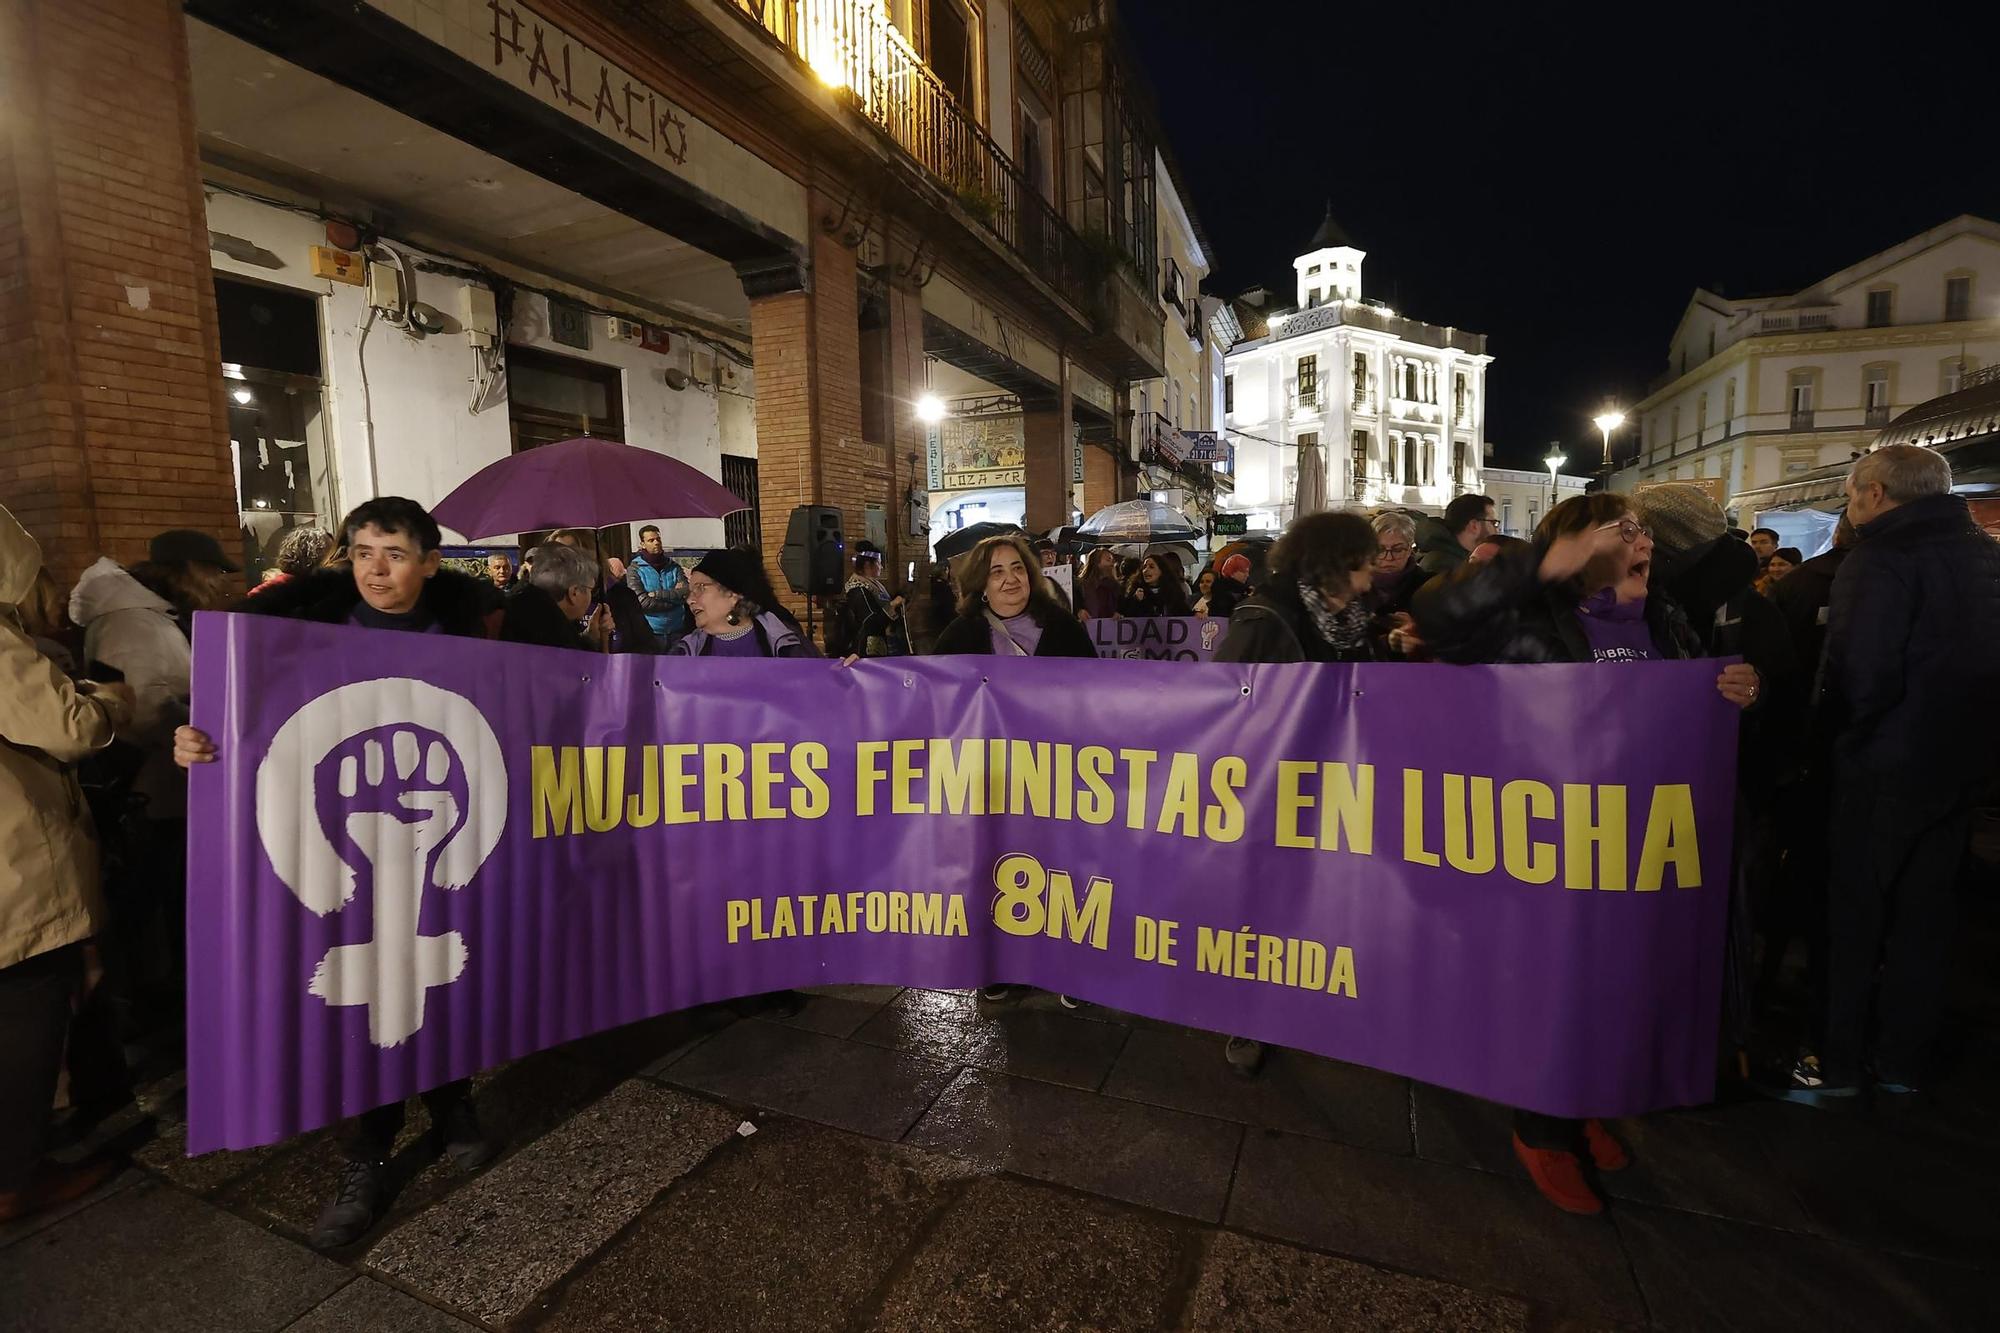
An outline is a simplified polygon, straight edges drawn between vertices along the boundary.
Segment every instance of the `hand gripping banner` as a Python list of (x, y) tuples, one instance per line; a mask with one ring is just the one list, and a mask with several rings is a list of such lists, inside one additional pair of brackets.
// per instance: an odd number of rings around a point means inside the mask
[(670, 1010), (775, 989), (839, 982), (958, 988), (1016, 981), (1178, 1023), (1284, 1044), (1556, 1115), (1620, 1115), (1703, 1100), (1711, 1093), (1730, 849), (1736, 715), (1714, 690), (1715, 662), (1471, 668), (1419, 664), (1273, 665), (914, 657), (862, 662), (614, 657), (232, 615), (198, 616), (194, 723), (215, 736), (220, 760), (190, 774), (189, 1151), (262, 1145), (557, 1043)]

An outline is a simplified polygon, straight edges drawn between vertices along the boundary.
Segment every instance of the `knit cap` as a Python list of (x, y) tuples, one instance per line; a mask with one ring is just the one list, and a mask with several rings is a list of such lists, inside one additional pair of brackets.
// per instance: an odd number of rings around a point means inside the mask
[(1723, 511), (1703, 488), (1691, 484), (1670, 482), (1649, 487), (1632, 498), (1639, 522), (1651, 529), (1655, 546), (1674, 553), (1691, 551), (1724, 537), (1727, 526)]

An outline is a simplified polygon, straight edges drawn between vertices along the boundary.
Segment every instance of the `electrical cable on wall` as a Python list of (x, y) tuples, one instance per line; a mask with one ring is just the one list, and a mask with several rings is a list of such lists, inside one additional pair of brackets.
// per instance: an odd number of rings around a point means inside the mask
[[(570, 293), (510, 279), (472, 260), (442, 252), (444, 259), (420, 257), (412, 264), (387, 243), (378, 239), (363, 246), (380, 245), (398, 258), (405, 278), (405, 304), (414, 297), (413, 269), (479, 282), (497, 290), (503, 287), (522, 289), (577, 306), (593, 314), (631, 318), (631, 312), (604, 307)], [(221, 182), (206, 181), (204, 188), (325, 222), (339, 222), (366, 230), (365, 226), (339, 214), (277, 198)], [(651, 318), (643, 321), (698, 343), (744, 367), (755, 367), (750, 354), (701, 330), (683, 324)]]

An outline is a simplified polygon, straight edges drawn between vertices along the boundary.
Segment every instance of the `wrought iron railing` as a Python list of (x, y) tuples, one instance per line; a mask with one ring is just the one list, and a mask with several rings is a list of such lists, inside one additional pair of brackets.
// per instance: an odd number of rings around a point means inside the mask
[(848, 94), (855, 110), (955, 196), (960, 207), (1067, 299), (1076, 300), (1094, 274), (1082, 240), (950, 92), (889, 18), (880, 0), (732, 0), (735, 7), (806, 66), (821, 81)]

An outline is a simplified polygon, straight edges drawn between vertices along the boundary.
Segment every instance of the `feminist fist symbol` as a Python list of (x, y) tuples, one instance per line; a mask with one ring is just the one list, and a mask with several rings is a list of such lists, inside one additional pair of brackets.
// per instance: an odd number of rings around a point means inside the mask
[[(450, 785), (465, 786), (452, 751), (436, 733), (401, 726), (371, 730), (349, 738), (321, 760), (315, 782), (323, 825), (339, 819), (339, 831), (328, 830), (338, 850), (350, 850), (371, 868), (374, 937), (365, 943), (333, 947), (321, 959), (308, 989), (331, 1005), (368, 1005), (371, 1042), (385, 1047), (406, 1041), (422, 1024), (427, 989), (457, 980), (467, 960), (463, 937), (455, 931), (429, 936), (418, 933), (419, 911), (435, 857), (463, 820), (461, 801)], [(326, 799), (331, 771), (334, 802), (330, 811)]]
[[(425, 890), (464, 888), (495, 846), (505, 819), (505, 771), (493, 733), (467, 699), (416, 680), (388, 679), (347, 686), (311, 701), (281, 727), (258, 771), (257, 818), (263, 845), (280, 877), (306, 907), (323, 916), (346, 908), (362, 879), (369, 883), (372, 935), (363, 943), (334, 945), (320, 958), (307, 989), (331, 1006), (367, 1006), (370, 1041), (380, 1047), (407, 1041), (424, 1023), (427, 991), (456, 981), (465, 970), (469, 951), (461, 933), (421, 934), (419, 923)], [(357, 713), (374, 722), (350, 729), (342, 723)], [(297, 789), (300, 771), (310, 774), (305, 791)]]

